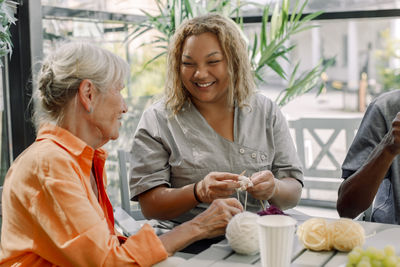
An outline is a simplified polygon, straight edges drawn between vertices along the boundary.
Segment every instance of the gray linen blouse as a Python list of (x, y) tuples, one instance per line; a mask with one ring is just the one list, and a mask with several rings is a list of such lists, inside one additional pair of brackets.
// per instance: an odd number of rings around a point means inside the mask
[[(158, 186), (163, 185), (174, 188), (178, 188), (201, 180), (209, 173), (214, 171), (240, 174), (244, 170), (249, 178), (253, 173), (270, 169), (276, 178), (294, 177), (302, 184), (303, 176), (300, 163), (285, 119), (276, 104), (262, 94), (255, 94), (250, 101), (250, 107), (241, 108), (235, 107), (234, 120), (234, 141), (232, 142), (219, 135), (207, 122), (193, 104), (187, 103), (177, 116), (166, 110), (163, 99), (145, 110), (138, 125), (133, 141), (130, 180), (130, 188), (132, 200), (137, 200), (139, 194)], [(202, 203), (190, 211), (172, 221), (179, 223), (189, 220), (209, 206)], [(256, 211), (261, 210), (261, 203), (248, 194), (247, 210)], [(240, 201), (244, 205), (245, 192), (240, 192)]]

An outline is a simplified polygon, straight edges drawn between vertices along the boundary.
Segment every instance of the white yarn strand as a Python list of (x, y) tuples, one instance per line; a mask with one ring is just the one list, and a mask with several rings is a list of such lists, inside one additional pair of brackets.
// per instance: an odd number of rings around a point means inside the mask
[(245, 212), (247, 209), (246, 210), (247, 203), (247, 199), (248, 193), (246, 189), (245, 193), (245, 197), (244, 208)]

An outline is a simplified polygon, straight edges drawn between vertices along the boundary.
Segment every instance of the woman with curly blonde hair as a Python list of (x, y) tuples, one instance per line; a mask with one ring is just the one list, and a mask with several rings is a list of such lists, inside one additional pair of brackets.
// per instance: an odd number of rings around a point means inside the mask
[[(236, 194), (237, 189), (246, 189), (238, 194), (243, 204), (248, 192), (247, 210), (258, 211), (267, 202), (283, 209), (291, 208), (297, 204), (300, 198), (302, 186), (302, 170), (285, 120), (278, 107), (266, 97), (253, 91), (255, 86), (247, 51), (247, 47), (241, 31), (233, 21), (220, 15), (211, 14), (186, 21), (177, 29), (170, 43), (168, 55), (166, 88), (164, 99), (154, 104), (144, 112), (135, 134), (132, 152), (132, 166), (130, 188), (134, 200), (139, 200), (145, 217), (182, 223), (203, 211), (208, 205), (217, 199), (223, 199)], [(243, 177), (238, 177), (245, 169), (252, 182), (243, 187)]]
[(175, 114), (178, 113), (186, 101), (190, 101), (190, 97), (183, 88), (182, 81), (180, 75), (180, 68), (182, 52), (182, 47), (186, 38), (191, 35), (198, 35), (208, 32), (213, 33), (218, 36), (222, 50), (226, 58), (229, 79), (228, 94), (228, 105), (233, 106), (235, 101), (237, 101), (238, 106), (242, 108), (253, 94), (255, 86), (247, 51), (247, 45), (242, 36), (242, 33), (234, 22), (226, 19), (218, 15), (200, 17), (186, 22), (178, 28), (170, 43), (170, 51), (168, 54), (168, 66), (166, 80), (166, 91), (167, 105)]

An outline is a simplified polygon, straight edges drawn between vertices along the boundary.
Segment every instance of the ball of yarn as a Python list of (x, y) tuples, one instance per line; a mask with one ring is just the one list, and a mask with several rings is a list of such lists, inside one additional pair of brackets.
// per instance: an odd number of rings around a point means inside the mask
[(350, 219), (342, 218), (331, 223), (328, 223), (325, 219), (319, 218), (313, 218), (306, 221), (298, 227), (297, 234), (300, 240), (306, 248), (317, 251), (326, 250), (330, 250), (333, 248), (340, 251), (351, 251), (354, 247), (363, 245), (365, 241), (365, 233), (363, 227), (356, 222)]
[(332, 237), (333, 247), (340, 251), (350, 251), (357, 246), (362, 246), (365, 241), (365, 233), (364, 229), (361, 225), (354, 221), (350, 219), (343, 218), (333, 222), (332, 232), (333, 230)]
[(234, 216), (229, 223), (226, 229), (226, 237), (230, 245), (234, 251), (240, 254), (251, 255), (255, 254), (259, 252), (259, 243), (258, 236), (257, 219), (259, 216), (253, 213), (249, 212), (243, 212)]
[(304, 245), (307, 248), (316, 251), (328, 250), (332, 249), (331, 235), (330, 226), (325, 219), (319, 218), (313, 218), (306, 221), (298, 227), (297, 232), (299, 239)]

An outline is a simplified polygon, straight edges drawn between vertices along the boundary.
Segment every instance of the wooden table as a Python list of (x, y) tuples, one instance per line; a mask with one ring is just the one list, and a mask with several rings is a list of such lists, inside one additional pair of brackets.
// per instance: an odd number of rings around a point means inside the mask
[[(247, 256), (238, 254), (233, 251), (225, 239), (219, 243), (211, 246), (211, 247), (186, 261), (182, 266), (199, 267), (205, 267), (209, 266), (216, 267), (240, 267), (261, 266), (260, 255)], [(335, 251), (315, 252), (307, 250), (303, 246), (298, 240), (296, 235), (294, 243), (291, 266), (298, 267), (317, 267), (321, 266), (328, 267), (335, 267), (344, 266), (347, 261), (347, 253)], [(382, 248), (388, 244), (395, 246), (397, 255), (400, 255), (400, 226), (394, 225), (365, 222), (359, 222), (365, 228), (366, 240), (365, 247), (372, 246), (378, 248)], [(310, 217), (291, 209), (288, 213), (298, 221), (298, 225), (302, 223)]]

